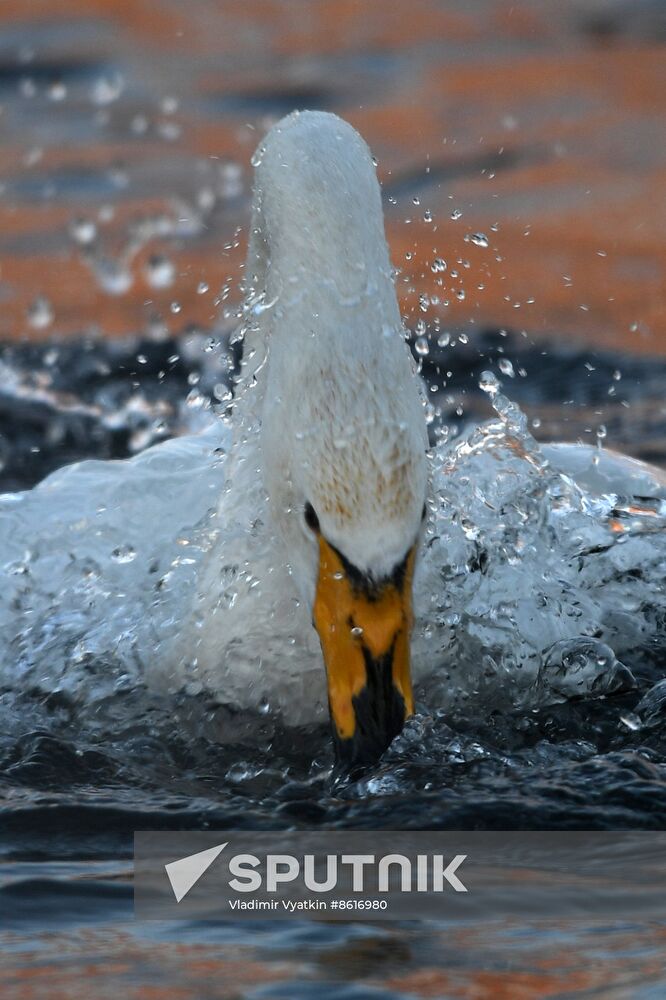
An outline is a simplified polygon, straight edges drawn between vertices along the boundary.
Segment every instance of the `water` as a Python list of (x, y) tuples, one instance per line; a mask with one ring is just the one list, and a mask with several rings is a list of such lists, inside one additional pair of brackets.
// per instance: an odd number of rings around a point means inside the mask
[[(209, 409), (207, 431), (166, 442), (123, 464), (90, 462), (55, 473), (34, 490), (2, 499), (3, 751), (4, 777), (14, 805), (33, 810), (48, 788), (49, 808), (69, 810), (75, 801), (93, 816), (111, 793), (124, 835), (154, 813), (185, 825), (204, 816), (220, 825), (302, 823), (328, 826), (497, 827), (657, 826), (663, 822), (664, 747), (660, 730), (666, 610), (661, 584), (666, 556), (666, 489), (648, 468), (591, 448), (542, 446), (531, 437), (522, 411), (501, 392), (498, 378), (484, 371), (479, 382), (498, 415), (473, 427), (433, 452), (434, 489), (416, 584), (414, 654), (419, 711), (373, 771), (355, 782), (333, 783), (320, 668), (314, 647), (273, 624), (275, 649), (306, 677), (301, 697), (312, 702), (297, 749), (281, 706), (289, 703), (279, 686), (292, 684), (287, 673), (271, 688), (233, 686), (256, 654), (257, 637), (247, 629), (243, 587), (272, 608), (251, 563), (254, 529), (238, 528), (250, 575), (220, 566), (234, 542), (216, 508), (225, 485), (231, 427)], [(212, 558), (222, 575), (220, 603), (233, 641), (219, 646), (216, 675), (173, 659), (198, 642), (191, 615), (187, 594)], [(172, 664), (172, 674), (154, 668), (160, 658)]]
[[(415, 632), (418, 711), (375, 768), (356, 781), (336, 781), (324, 712), (294, 733), (266, 696), (230, 709), (191, 671), (165, 690), (147, 683), (153, 662), (182, 621), (185, 594), (218, 529), (210, 521), (223, 487), (230, 433), (212, 391), (232, 363), (199, 343), (165, 344), (157, 355), (144, 355), (142, 394), (150, 397), (149, 412), (165, 411), (164, 435), (189, 426), (173, 422), (194, 370), (210, 404), (190, 417), (194, 429), (204, 417), (208, 429), (138, 453), (131, 464), (95, 462), (52, 474), (33, 492), (5, 494), (3, 504), (3, 690), (0, 698), (1, 822), (0, 851), (14, 926), (4, 946), (11, 951), (51, 927), (68, 925), (69, 947), (83, 959), (92, 932), (112, 962), (121, 949), (132, 949), (139, 980), (170, 941), (197, 938), (204, 955), (228, 969), (236, 929), (171, 927), (159, 932), (127, 928), (130, 896), (126, 875), (133, 830), (187, 828), (654, 828), (665, 823), (666, 742), (663, 737), (665, 489), (648, 469), (593, 447), (554, 448), (535, 442), (523, 412), (502, 393), (501, 367), (472, 374), (468, 410), (483, 414), (484, 399), (495, 407), (495, 418), (461, 426), (434, 451), (435, 495), (430, 505), (425, 556), (416, 585), (421, 614)], [(136, 428), (127, 425), (136, 388), (91, 397), (86, 371), (113, 363), (113, 349), (96, 347), (60, 369), (60, 389), (47, 397), (52, 414), (95, 413), (77, 429), (81, 453), (98, 451), (100, 427), (116, 426), (116, 455), (136, 452)], [(327, 956), (337, 934), (299, 925), (287, 932), (259, 924), (246, 942), (263, 980), (279, 978), (275, 957), (294, 963), (289, 978), (331, 979)], [(438, 989), (471, 987), (477, 967), (458, 969), (441, 943), (452, 931), (439, 926), (424, 930), (415, 953), (411, 930), (352, 929), (365, 949), (401, 948), (394, 981), (419, 984), (420, 954), (439, 955), (431, 974)], [(487, 943), (491, 964), (515, 937), (515, 966), (539, 977), (568, 934), (581, 945), (575, 978), (583, 975), (585, 949), (613, 951), (612, 937), (574, 927), (541, 927), (537, 959), (526, 946), (534, 928), (494, 928)], [(43, 393), (21, 379), (19, 350), (10, 357), (13, 384), (28, 412), (43, 405)], [(8, 483), (27, 473), (20, 457), (29, 440), (20, 421), (3, 471)], [(158, 378), (166, 354), (189, 359), (170, 383)], [(20, 959), (36, 969), (59, 944), (50, 934), (37, 955)], [(57, 447), (40, 453), (41, 470), (60, 462)], [(309, 699), (322, 679), (318, 663), (306, 686)], [(304, 968), (299, 935), (313, 941)], [(78, 959), (62, 974), (72, 990)], [(441, 440), (441, 414), (431, 425), (433, 441)], [(464, 383), (465, 351), (454, 362)], [(49, 368), (47, 350), (30, 358)], [(515, 365), (528, 362), (516, 344)], [(387, 982), (385, 969), (369, 981)], [(553, 375), (562, 362), (554, 352)]]

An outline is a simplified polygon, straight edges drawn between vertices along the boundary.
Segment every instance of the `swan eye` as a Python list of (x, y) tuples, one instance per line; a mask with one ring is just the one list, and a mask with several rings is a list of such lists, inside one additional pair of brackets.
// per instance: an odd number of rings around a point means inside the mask
[(304, 516), (306, 524), (313, 532), (318, 533), (319, 531), (319, 520), (315, 511), (311, 504), (307, 502), (304, 509)]

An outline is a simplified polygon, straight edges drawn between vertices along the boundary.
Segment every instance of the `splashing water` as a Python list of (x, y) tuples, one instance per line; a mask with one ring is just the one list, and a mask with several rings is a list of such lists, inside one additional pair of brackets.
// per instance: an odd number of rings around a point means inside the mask
[[(478, 426), (444, 454), (435, 474), (436, 489), (422, 568), (430, 604), (419, 620), (416, 642), (417, 653), (441, 665), (428, 684), (431, 699), (449, 707), (458, 700), (474, 713), (482, 706), (508, 711), (514, 705), (530, 710), (574, 698), (597, 697), (636, 687), (635, 674), (654, 681), (663, 647), (666, 604), (660, 583), (666, 566), (666, 503), (663, 483), (651, 478), (647, 467), (604, 452), (601, 462), (594, 449), (574, 446), (540, 446), (530, 435), (524, 413), (501, 393), (497, 377), (484, 371), (479, 384), (490, 397), (499, 419)], [(626, 495), (647, 493), (652, 499), (639, 501)]]
[[(299, 605), (283, 567), (262, 557), (272, 540), (250, 447), (254, 426), (231, 426), (219, 419), (202, 434), (167, 441), (126, 462), (87, 462), (57, 471), (33, 490), (0, 498), (0, 617), (4, 690), (0, 702), (7, 781), (21, 787), (97, 785), (120, 783), (136, 810), (178, 802), (178, 810), (211, 812), (223, 822), (237, 822), (239, 794), (246, 817), (278, 824), (285, 818), (332, 825), (540, 825), (613, 823), (619, 814), (607, 805), (631, 775), (644, 783), (644, 799), (622, 807), (632, 825), (648, 822), (658, 813), (666, 750), (662, 742), (666, 543), (666, 491), (655, 469), (595, 448), (537, 445), (521, 410), (506, 397), (492, 372), (479, 379), (497, 415), (433, 452), (429, 516), (415, 586), (414, 670), (420, 709), (369, 776), (331, 790), (323, 672), (306, 609)], [(213, 616), (223, 620), (217, 672), (203, 670), (197, 656)], [(262, 648), (262, 670), (257, 678), (258, 621), (269, 621), (271, 641)], [(564, 789), (561, 793), (534, 790), (535, 768)], [(297, 741), (285, 722), (308, 726)], [(584, 807), (571, 802), (585, 788)], [(279, 710), (301, 705), (300, 715)]]

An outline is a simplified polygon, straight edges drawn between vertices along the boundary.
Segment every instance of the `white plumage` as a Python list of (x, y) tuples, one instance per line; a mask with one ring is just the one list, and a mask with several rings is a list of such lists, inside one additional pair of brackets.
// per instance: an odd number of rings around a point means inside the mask
[[(377, 579), (391, 572), (417, 538), (427, 489), (426, 428), (421, 385), (404, 338), (384, 233), (380, 192), (368, 146), (349, 125), (331, 114), (307, 112), (291, 115), (273, 128), (255, 154), (256, 174), (246, 278), (245, 371), (233, 419), (235, 436), (229, 490), (217, 515), (222, 526), (247, 506), (248, 493), (256, 499), (255, 514), (262, 510), (261, 541), (247, 540), (259, 581), (247, 601), (236, 648), (248, 648), (248, 632), (256, 629), (246, 683), (268, 690), (262, 695), (285, 706), (296, 698), (298, 718), (325, 703), (323, 667), (311, 621), (317, 571), (317, 544), (304, 522), (303, 507), (309, 502), (317, 512), (322, 533), (356, 568)], [(220, 555), (213, 550), (209, 555), (199, 598), (205, 623), (197, 647), (197, 666), (210, 682), (226, 658), (221, 655), (235, 629), (216, 603)], [(269, 664), (264, 672), (283, 679), (282, 685), (267, 683), (257, 662)], [(234, 688), (240, 672), (233, 666)]]
[[(657, 471), (623, 458), (571, 446), (540, 451), (525, 429), (500, 421), (469, 434), (458, 448), (437, 451), (428, 488), (427, 443), (421, 384), (404, 340), (383, 228), (380, 193), (368, 147), (351, 127), (333, 115), (302, 112), (275, 125), (257, 152), (255, 193), (245, 280), (246, 322), (243, 375), (231, 417), (198, 436), (166, 442), (127, 462), (87, 462), (59, 471), (31, 492), (3, 498), (0, 531), (3, 571), (0, 614), (5, 679), (45, 690), (65, 689), (90, 702), (124, 684), (147, 683), (162, 690), (203, 690), (239, 707), (271, 706), (295, 723), (325, 716), (326, 686), (319, 641), (311, 623), (318, 547), (302, 516), (308, 502), (316, 510), (322, 533), (352, 565), (372, 579), (389, 573), (423, 531), (421, 516), (427, 493), (431, 501), (427, 537), (421, 540), (415, 579), (414, 679), (436, 673), (444, 694), (475, 698), (484, 683), (511, 699), (515, 689), (529, 689), (547, 647), (583, 633), (630, 646), (644, 639), (651, 627), (648, 613), (624, 614), (623, 607), (646, 608), (653, 579), (664, 580), (663, 534), (649, 538), (628, 529), (627, 544), (614, 548), (608, 521), (615, 493), (664, 494)], [(600, 591), (619, 561), (641, 565), (644, 575)], [(580, 563), (579, 551), (608, 542), (608, 555)]]

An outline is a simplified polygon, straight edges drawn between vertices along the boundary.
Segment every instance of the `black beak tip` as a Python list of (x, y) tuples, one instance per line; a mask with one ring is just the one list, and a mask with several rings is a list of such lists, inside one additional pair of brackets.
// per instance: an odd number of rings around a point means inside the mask
[(334, 729), (334, 742), (337, 772), (353, 778), (359, 777), (378, 762), (393, 740), (402, 731), (406, 718), (406, 711), (404, 699), (395, 687), (391, 686), (385, 697), (377, 701), (371, 697), (366, 687), (353, 700), (356, 724), (354, 734), (347, 738), (342, 739)]

